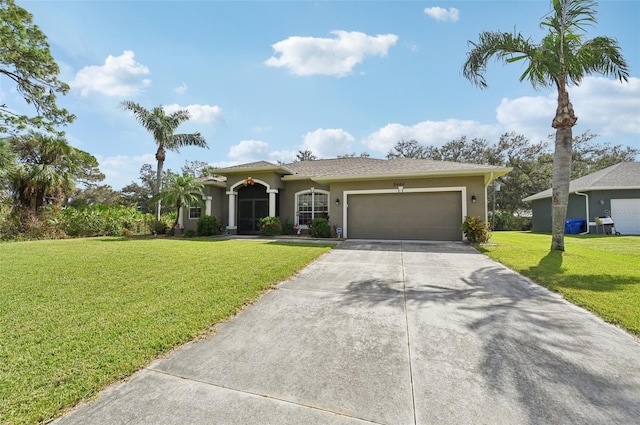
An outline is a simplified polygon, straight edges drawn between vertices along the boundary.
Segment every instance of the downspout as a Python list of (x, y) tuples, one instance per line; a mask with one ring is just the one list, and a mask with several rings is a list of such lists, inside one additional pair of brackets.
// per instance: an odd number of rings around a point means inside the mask
[(579, 234), (581, 235), (589, 234), (589, 215), (589, 199), (588, 194), (579, 192), (575, 191), (577, 192), (573, 192), (577, 195), (584, 196), (585, 198), (586, 219), (586, 232), (583, 232)]

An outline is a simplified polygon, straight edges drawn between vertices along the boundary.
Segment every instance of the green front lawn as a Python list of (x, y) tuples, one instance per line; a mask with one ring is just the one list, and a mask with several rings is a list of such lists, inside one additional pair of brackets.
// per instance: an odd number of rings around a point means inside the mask
[(497, 245), (481, 246), (480, 250), (490, 257), (542, 285), (563, 295), (566, 299), (599, 315), (604, 319), (640, 336), (640, 237), (626, 236), (565, 236), (565, 253), (550, 252), (551, 236), (526, 232), (494, 232), (490, 242)]
[(49, 420), (80, 400), (90, 398), (106, 385), (131, 374), (170, 349), (207, 331), (213, 325), (233, 315), (274, 284), (287, 278), (330, 249), (329, 245), (312, 245), (251, 241), (199, 239), (159, 239), (131, 240), (115, 238), (0, 243), (0, 424), (26, 424)]

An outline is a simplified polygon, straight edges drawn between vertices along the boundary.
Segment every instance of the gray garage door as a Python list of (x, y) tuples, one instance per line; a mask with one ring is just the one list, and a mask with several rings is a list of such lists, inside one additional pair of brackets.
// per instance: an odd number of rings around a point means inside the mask
[(388, 239), (457, 241), (462, 240), (462, 233), (460, 228), (462, 219), (462, 201), (460, 192), (429, 192), (425, 193), (405, 193), (348, 195), (348, 238), (355, 239)]

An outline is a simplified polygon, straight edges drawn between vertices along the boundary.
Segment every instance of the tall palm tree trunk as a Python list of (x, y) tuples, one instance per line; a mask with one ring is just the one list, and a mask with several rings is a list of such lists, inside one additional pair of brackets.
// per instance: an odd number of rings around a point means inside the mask
[[(156, 178), (155, 191), (154, 195), (158, 195), (162, 189), (162, 177), (163, 165), (166, 158), (166, 153), (163, 147), (159, 145), (157, 152), (156, 151), (157, 169)], [(161, 206), (162, 202), (161, 199), (158, 199), (156, 205), (156, 220), (160, 221), (161, 215)]]
[(552, 184), (552, 239), (551, 250), (556, 251), (564, 251), (564, 228), (566, 220), (569, 194), (571, 170), (572, 150), (572, 128), (575, 124), (577, 120), (564, 82), (560, 82), (558, 90), (558, 105), (554, 119), (551, 126), (556, 129)]

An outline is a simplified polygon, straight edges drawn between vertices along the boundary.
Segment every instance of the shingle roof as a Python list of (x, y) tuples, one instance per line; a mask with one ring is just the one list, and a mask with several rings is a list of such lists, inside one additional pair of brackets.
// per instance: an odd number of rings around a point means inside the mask
[[(570, 182), (570, 193), (576, 192), (597, 190), (628, 189), (640, 189), (640, 162), (623, 162), (612, 166), (577, 179)], [(529, 201), (551, 197), (552, 193), (552, 189), (548, 189), (523, 199), (525, 201)]]
[(291, 180), (311, 178), (315, 180), (337, 180), (371, 178), (389, 176), (414, 176), (427, 175), (431, 176), (459, 174), (463, 175), (495, 173), (495, 177), (506, 174), (511, 168), (423, 159), (399, 158), (390, 160), (358, 157), (346, 158), (326, 159), (296, 162), (279, 165), (264, 161), (249, 163), (217, 170), (221, 174), (249, 171), (281, 171), (285, 180)]
[(215, 171), (223, 174), (227, 173), (240, 172), (250, 170), (258, 170), (262, 169), (269, 170), (279, 169), (283, 167), (266, 161), (257, 161), (255, 162), (235, 165), (217, 170)]

